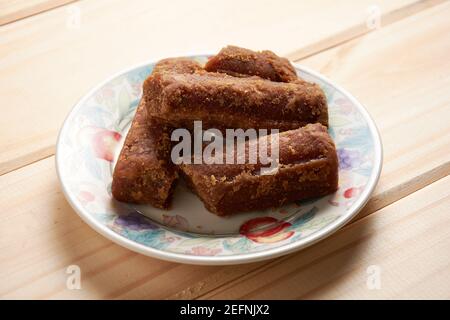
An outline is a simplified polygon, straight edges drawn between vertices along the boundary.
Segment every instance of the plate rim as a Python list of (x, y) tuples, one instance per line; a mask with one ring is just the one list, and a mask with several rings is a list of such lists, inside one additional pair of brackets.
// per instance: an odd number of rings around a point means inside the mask
[[(100, 88), (114, 79), (131, 71), (156, 63), (159, 59), (151, 59), (121, 70), (113, 74), (93, 87), (76, 102), (66, 117), (62, 125), (57, 138), (55, 158), (55, 163), (57, 174), (64, 196), (72, 208), (82, 219), (86, 223), (97, 232), (115, 243), (132, 251), (148, 256), (168, 261), (181, 263), (201, 265), (225, 265), (249, 263), (275, 258), (284, 255), (306, 248), (324, 239), (339, 230), (361, 211), (368, 201), (378, 182), (381, 174), (383, 162), (383, 150), (380, 133), (372, 117), (365, 107), (351, 94), (340, 86), (323, 75), (303, 65), (290, 61), (296, 69), (310, 74), (344, 94), (360, 111), (367, 123), (374, 140), (374, 169), (368, 181), (367, 186), (358, 199), (352, 204), (353, 210), (348, 210), (347, 214), (341, 216), (320, 230), (298, 241), (277, 247), (251, 253), (244, 253), (221, 256), (200, 256), (171, 252), (146, 246), (131, 240), (117, 233), (98, 221), (84, 208), (78, 205), (73, 194), (69, 191), (61, 173), (61, 156), (59, 151), (62, 138), (69, 126), (68, 124), (80, 106)], [(189, 58), (199, 56), (209, 56), (213, 54), (195, 54), (177, 55)]]

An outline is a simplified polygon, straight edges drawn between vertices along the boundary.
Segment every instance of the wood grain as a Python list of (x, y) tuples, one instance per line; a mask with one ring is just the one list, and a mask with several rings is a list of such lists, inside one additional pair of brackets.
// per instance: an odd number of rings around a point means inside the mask
[[(448, 248), (449, 177), (450, 136), (448, 127), (450, 95), (448, 91), (450, 64), (447, 58), (450, 44), (448, 40), (450, 4), (446, 3), (427, 10), (301, 62), (324, 73), (354, 94), (368, 107), (380, 129), (385, 150), (384, 170), (373, 199), (362, 213), (366, 216), (343, 229), (332, 237), (304, 251), (270, 261), (237, 266), (215, 267), (181, 265), (144, 257), (117, 246), (90, 229), (70, 208), (59, 188), (53, 156), (0, 176), (0, 197), (0, 298), (175, 298), (264, 297), (279, 298), (287, 296), (296, 298), (397, 297), (449, 298)], [(82, 290), (66, 289), (66, 268), (74, 263), (82, 269)], [(382, 269), (382, 290), (366, 290), (367, 267), (374, 264)], [(41, 139), (54, 138), (53, 134), (44, 130)], [(15, 59), (32, 59), (28, 51)], [(7, 149), (16, 151), (14, 143), (10, 141)], [(1, 60), (0, 68), (12, 73)], [(12, 113), (19, 117), (21, 111), (14, 107)], [(51, 16), (58, 9), (42, 14)], [(0, 146), (3, 140), (3, 130), (0, 135)], [(54, 78), (54, 90), (59, 89)], [(45, 56), (48, 48), (40, 52)]]
[(40, 13), (44, 11), (64, 5), (76, 0), (0, 0), (0, 26), (23, 18)]
[[(447, 0), (434, 0), (432, 1), (418, 1), (407, 4), (397, 9), (386, 11), (384, 10), (376, 4), (368, 7), (367, 12), (366, 20), (332, 34), (317, 41), (285, 55), (290, 58), (288, 59), (295, 60), (303, 59), (336, 46), (342, 44), (355, 38), (360, 37), (373, 31), (378, 28), (387, 26), (392, 23), (393, 23), (438, 4), (444, 3)], [(379, 10), (381, 16), (377, 16)]]
[[(383, 173), (379, 184), (368, 206), (374, 211), (438, 179), (450, 174), (450, 129), (447, 122), (450, 117), (450, 95), (447, 88), (450, 87), (450, 60), (445, 57), (450, 50), (450, 40), (446, 36), (450, 31), (448, 19), (450, 15), (450, 3), (447, 2), (366, 36), (352, 41), (299, 62), (320, 72), (345, 88), (357, 97), (369, 111), (377, 124), (383, 142), (384, 154)], [(428, 23), (433, 19), (433, 24)]]
[(226, 44), (234, 44), (256, 49), (271, 49), (281, 54), (291, 53), (299, 49), (313, 46), (317, 50), (323, 49), (326, 42), (338, 34), (341, 42), (346, 39), (345, 30), (364, 27), (370, 6), (377, 5), (385, 16), (396, 12), (400, 18), (404, 9), (406, 15), (424, 7), (434, 5), (440, 1), (394, 0), (346, 0), (337, 5), (332, 0), (284, 2), (282, 6), (277, 1), (223, 1), (211, 6), (207, 0), (189, 1), (152, 2), (143, 0), (126, 1), (120, 0), (79, 1), (68, 7), (61, 7), (0, 27), (0, 94), (4, 105), (9, 111), (0, 118), (0, 174), (10, 171), (53, 154), (56, 136), (64, 118), (77, 100), (91, 88), (110, 75), (122, 69), (146, 60), (189, 52), (214, 52)]
[[(279, 261), (275, 260), (269, 265), (229, 283), (201, 297), (213, 299), (370, 299), (376, 298), (393, 299), (450, 299), (450, 235), (447, 231), (450, 227), (450, 217), (448, 213), (450, 209), (450, 177), (446, 177), (375, 213), (346, 227), (326, 241)], [(380, 288), (370, 286), (370, 277), (376, 271), (380, 276)]]

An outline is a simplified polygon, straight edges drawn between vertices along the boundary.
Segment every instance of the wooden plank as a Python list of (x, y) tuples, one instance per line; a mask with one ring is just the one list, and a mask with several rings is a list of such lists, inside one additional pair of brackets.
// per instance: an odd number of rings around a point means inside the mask
[(371, 299), (377, 298), (392, 299), (450, 299), (450, 235), (448, 231), (450, 227), (450, 217), (448, 213), (450, 209), (450, 177), (446, 177), (383, 209), (345, 228), (326, 241), (280, 261), (274, 261), (268, 266), (248, 275), (231, 282), (201, 297), (212, 299)]
[[(408, 4), (398, 9), (386, 12), (380, 8), (375, 4), (367, 8), (367, 12), (368, 14), (366, 20), (345, 29), (339, 31), (321, 39), (316, 42), (307, 45), (286, 55), (292, 60), (296, 60), (303, 59), (358, 37), (360, 37), (378, 28), (383, 27), (419, 12), (425, 9), (444, 2), (439, 0), (434, 0), (432, 1), (420, 1)], [(382, 13), (378, 20), (377, 15), (378, 9)]]
[[(384, 162), (382, 176), (372, 198), (366, 208), (366, 212), (373, 212), (413, 192), (438, 179), (450, 174), (450, 129), (447, 122), (450, 117), (450, 94), (448, 90), (450, 83), (450, 61), (446, 57), (450, 49), (450, 42), (446, 36), (450, 31), (450, 24), (447, 19), (450, 14), (450, 2), (428, 10), (364, 37), (353, 40), (345, 44), (298, 62), (321, 72), (345, 88), (357, 97), (366, 107), (374, 118), (382, 137), (384, 152)], [(433, 19), (433, 24), (428, 23)]]
[[(186, 266), (164, 262), (134, 254), (111, 243), (93, 231), (79, 219), (69, 207), (59, 189), (52, 157), (6, 174), (0, 177), (0, 189), (9, 191), (0, 195), (0, 249), (0, 297), (81, 298), (193, 298), (206, 295), (226, 283), (243, 279), (293, 257), (292, 255), (271, 261), (240, 266), (212, 267)], [(426, 98), (419, 99), (417, 92), (418, 84), (427, 84), (419, 91), (425, 96), (436, 98), (436, 104), (428, 102), (429, 112), (425, 117), (437, 126), (440, 134), (442, 119), (448, 118), (447, 103), (448, 65), (443, 57), (448, 50), (448, 42), (445, 36), (450, 22), (445, 19), (449, 11), (448, 5), (443, 5), (369, 35), (372, 49), (365, 43), (366, 50), (354, 50), (347, 48), (349, 56), (345, 58), (345, 52), (340, 53), (340, 63), (357, 58), (356, 66), (376, 78), (366, 83), (360, 80), (360, 75), (352, 80), (358, 84), (353, 90), (369, 87), (375, 92), (363, 90), (356, 95), (363, 101), (363, 92), (373, 99), (380, 91), (376, 85), (384, 81), (400, 103), (391, 109), (399, 112), (380, 112), (377, 119), (378, 125), (386, 130), (394, 126), (401, 134), (393, 134), (385, 144), (385, 169), (393, 161), (398, 161), (396, 154), (410, 155), (402, 159), (406, 174), (415, 169), (416, 160), (419, 168), (426, 159), (420, 150), (403, 148), (419, 138), (431, 145), (430, 153), (431, 159), (430, 166), (420, 167), (435, 176), (431, 180), (423, 176), (423, 172), (416, 171), (410, 178), (418, 182), (407, 187), (407, 192), (412, 192), (422, 184), (438, 179), (447, 171), (446, 162), (436, 148), (435, 142), (443, 138), (434, 131), (422, 126), (418, 136), (407, 134), (411, 124), (424, 125), (418, 119), (415, 104), (422, 104)], [(392, 66), (383, 70), (379, 62), (374, 63), (373, 51), (387, 60), (408, 55), (408, 61), (421, 61), (422, 68), (403, 69), (401, 64), (398, 74)], [(82, 270), (82, 290), (69, 291), (65, 285), (66, 278), (65, 269), (71, 264), (78, 264)], [(391, 174), (381, 179), (382, 183), (392, 185), (386, 190), (394, 190), (406, 182), (401, 175)], [(396, 43), (394, 52), (382, 44), (383, 51), (374, 50), (383, 42)], [(337, 240), (329, 239), (310, 249), (322, 250), (320, 245), (329, 245)], [(422, 50), (416, 50), (426, 45), (430, 48), (425, 57)], [(441, 153), (449, 143), (444, 139), (441, 143)], [(386, 148), (386, 143), (400, 148)], [(394, 81), (404, 77), (409, 81)], [(348, 72), (349, 77), (355, 77), (355, 73)], [(384, 98), (379, 104), (389, 103)], [(411, 100), (406, 99), (409, 91)], [(366, 64), (361, 56), (366, 56)]]
[(76, 0), (0, 0), (0, 26), (23, 18), (43, 12), (75, 1)]
[(164, 2), (105, 0), (76, 2), (71, 8), (61, 7), (0, 27), (0, 93), (3, 107), (9, 109), (0, 119), (0, 174), (4, 173), (53, 154), (56, 134), (64, 118), (78, 99), (97, 83), (113, 73), (144, 60), (190, 52), (214, 52), (224, 45), (231, 43), (256, 49), (269, 48), (281, 54), (287, 54), (302, 48), (312, 46), (319, 51), (333, 35), (339, 35), (340, 42), (347, 38), (345, 31), (356, 26), (366, 28), (364, 23), (368, 17), (368, 8), (376, 4), (384, 16), (394, 12), (398, 18), (425, 7), (434, 5), (441, 1), (395, 0), (344, 0), (338, 6), (331, 0), (323, 0), (311, 2), (299, 1), (286, 2), (281, 6), (278, 2), (242, 1), (233, 0), (217, 3), (212, 7), (206, 0), (194, 2), (178, 1)]

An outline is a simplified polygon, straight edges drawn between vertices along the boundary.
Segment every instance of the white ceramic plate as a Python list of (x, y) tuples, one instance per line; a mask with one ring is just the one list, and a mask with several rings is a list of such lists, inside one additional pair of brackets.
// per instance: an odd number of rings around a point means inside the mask
[[(308, 246), (332, 234), (357, 214), (367, 201), (379, 178), (382, 162), (382, 146), (375, 124), (361, 104), (348, 93), (324, 77), (302, 66), (296, 66), (299, 76), (309, 81), (318, 83), (324, 90), (328, 99), (330, 121), (329, 132), (336, 144), (340, 163), (339, 174), (339, 189), (335, 194), (310, 201), (290, 204), (281, 208), (257, 212), (246, 213), (224, 218), (218, 217), (208, 212), (198, 198), (187, 190), (183, 183), (178, 186), (174, 198), (173, 208), (168, 212), (148, 206), (129, 205), (112, 200), (110, 189), (114, 164), (142, 93), (142, 83), (152, 70), (154, 63), (144, 63), (113, 76), (93, 89), (76, 104), (64, 123), (57, 142), (56, 163), (59, 178), (64, 192), (70, 204), (83, 220), (100, 233), (118, 244), (145, 255), (178, 262), (200, 264), (234, 264), (251, 262), (276, 257)], [(196, 55), (189, 57), (203, 64), (209, 55)]]

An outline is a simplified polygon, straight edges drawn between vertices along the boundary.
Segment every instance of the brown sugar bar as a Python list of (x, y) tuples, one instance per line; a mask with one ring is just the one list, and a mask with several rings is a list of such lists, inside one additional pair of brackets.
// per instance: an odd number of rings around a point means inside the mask
[(218, 73), (201, 72), (192, 74), (180, 74), (158, 73), (151, 76), (144, 82), (144, 94), (149, 114), (154, 117), (160, 118), (174, 127), (192, 128), (194, 120), (202, 120), (203, 128), (232, 128), (277, 129), (284, 131), (298, 128), (309, 123), (319, 123), (328, 126), (328, 113), (326, 99), (324, 93), (318, 85), (306, 82), (298, 83), (289, 83), (275, 82), (255, 77), (240, 78)]
[(300, 200), (322, 196), (335, 192), (338, 186), (338, 161), (334, 144), (327, 132), (327, 128), (319, 124), (311, 124), (302, 128), (284, 132), (279, 134), (279, 164), (277, 173), (269, 175), (261, 175), (260, 170), (262, 166), (260, 163), (254, 164), (186, 164), (179, 165), (188, 184), (204, 203), (205, 207), (210, 211), (221, 216), (245, 211), (260, 210), (272, 207), (276, 207), (295, 200)]
[(175, 183), (178, 177), (175, 169), (170, 162), (171, 141), (170, 140), (170, 129), (165, 125), (146, 117), (146, 110), (143, 98), (137, 109), (135, 116), (114, 170), (112, 185), (112, 193), (115, 199), (123, 202), (134, 203), (147, 203), (159, 208), (165, 209), (169, 207), (170, 202)]
[[(170, 136), (171, 128), (147, 116), (147, 111), (144, 99), (141, 99), (113, 173), (112, 192), (114, 198), (122, 202), (135, 203), (147, 203), (159, 208), (165, 209), (169, 207), (174, 187), (178, 177), (177, 173), (170, 159), (171, 145)], [(182, 58), (163, 59), (154, 66), (153, 73), (176, 72), (195, 72), (201, 69), (200, 65), (191, 60)]]
[(176, 58), (168, 58), (160, 60), (154, 67), (152, 74), (159, 73), (192, 73), (204, 71), (200, 64), (189, 58), (178, 57)]
[(205, 66), (205, 70), (212, 72), (221, 72), (236, 76), (243, 76), (247, 75), (256, 76), (273, 81), (282, 82), (293, 82), (298, 80), (296, 72), (294, 68), (288, 60), (278, 56), (274, 53), (270, 51), (265, 51), (257, 52), (247, 49), (234, 46), (228, 46), (220, 50), (218, 54), (209, 59)]

